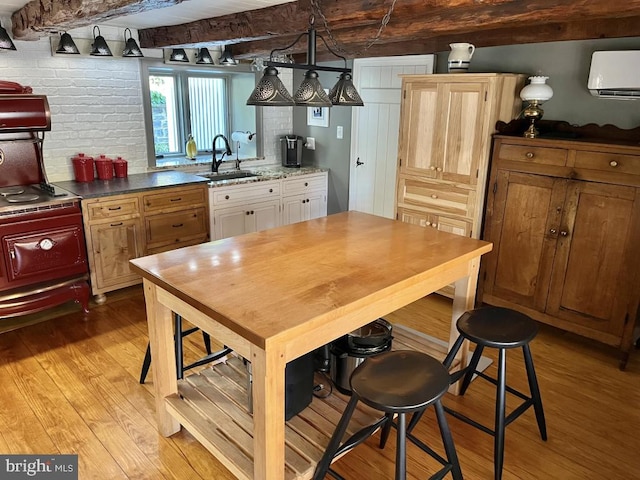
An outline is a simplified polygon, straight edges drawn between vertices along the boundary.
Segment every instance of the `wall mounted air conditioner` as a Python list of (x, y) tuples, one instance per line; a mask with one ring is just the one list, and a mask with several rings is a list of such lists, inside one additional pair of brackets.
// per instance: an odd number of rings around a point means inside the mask
[(631, 51), (599, 51), (593, 53), (588, 81), (588, 88), (592, 95), (602, 98), (619, 99), (640, 99), (640, 49)]

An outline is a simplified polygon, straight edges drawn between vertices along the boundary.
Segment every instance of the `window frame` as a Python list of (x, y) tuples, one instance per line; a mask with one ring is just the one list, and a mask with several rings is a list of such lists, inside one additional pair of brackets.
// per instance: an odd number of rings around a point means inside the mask
[[(140, 61), (140, 78), (142, 86), (143, 106), (147, 152), (147, 162), (149, 167), (153, 168), (176, 167), (211, 163), (211, 147), (203, 148), (198, 145), (198, 156), (197, 161), (185, 160), (185, 147), (188, 134), (191, 130), (190, 123), (188, 77), (219, 78), (225, 79), (227, 95), (225, 109), (226, 121), (228, 132), (221, 132), (230, 140), (233, 121), (231, 105), (233, 94), (231, 76), (235, 74), (251, 74), (256, 78), (256, 73), (252, 71), (249, 66), (235, 66), (231, 72), (229, 67), (201, 66), (189, 64), (185, 65), (167, 64), (161, 60), (145, 58)], [(166, 162), (158, 163), (159, 158), (155, 153), (155, 149), (149, 80), (150, 76), (164, 74), (176, 78), (176, 92), (179, 97), (183, 97), (185, 101), (178, 101), (179, 143), (181, 147), (181, 152), (164, 155)], [(257, 135), (256, 158), (261, 158), (263, 154), (262, 135)], [(256, 111), (255, 125), (257, 131), (261, 131), (261, 107), (254, 107)]]

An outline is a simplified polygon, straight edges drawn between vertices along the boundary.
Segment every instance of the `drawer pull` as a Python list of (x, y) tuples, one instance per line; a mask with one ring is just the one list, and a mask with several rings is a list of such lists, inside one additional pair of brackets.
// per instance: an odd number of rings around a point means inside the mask
[(122, 226), (123, 224), (123, 222), (119, 222), (119, 223), (110, 224), (111, 228), (112, 227)]
[(528, 152), (527, 151), (526, 156), (528, 159), (532, 159), (534, 157), (534, 153), (532, 152)]
[(227, 200), (230, 198), (229, 195), (226, 195), (225, 198)]
[(612, 167), (616, 167), (618, 166), (618, 162), (614, 160), (610, 161), (609, 165)]
[(111, 211), (116, 211), (121, 209), (123, 207), (119, 206), (117, 207), (109, 207), (108, 210)]
[(433, 194), (432, 193), (431, 198), (436, 199), (439, 197), (435, 194)]
[(174, 199), (170, 199), (170, 202), (175, 202), (180, 201), (183, 199), (180, 197)]
[(174, 228), (178, 228), (183, 227), (183, 223), (179, 223), (181, 224), (173, 224), (172, 227)]
[(308, 186), (308, 182), (305, 182), (304, 186), (307, 187)]
[(269, 190), (269, 193), (273, 193), (273, 189), (271, 187)]

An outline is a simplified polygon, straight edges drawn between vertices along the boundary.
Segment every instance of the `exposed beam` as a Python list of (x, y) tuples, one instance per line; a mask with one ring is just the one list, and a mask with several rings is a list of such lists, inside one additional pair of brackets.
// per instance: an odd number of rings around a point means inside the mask
[(98, 23), (125, 15), (135, 14), (182, 3), (183, 0), (33, 0), (20, 9), (12, 14), (12, 30), (14, 37), (23, 40), (36, 39), (48, 33), (72, 29)]

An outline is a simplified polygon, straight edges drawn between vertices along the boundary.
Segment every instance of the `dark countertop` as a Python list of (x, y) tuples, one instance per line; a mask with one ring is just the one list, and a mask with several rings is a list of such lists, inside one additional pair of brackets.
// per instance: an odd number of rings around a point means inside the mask
[(152, 172), (137, 174), (132, 174), (125, 178), (114, 178), (111, 180), (95, 180), (91, 182), (61, 181), (53, 184), (78, 195), (85, 199), (90, 198), (131, 193), (157, 188), (172, 187), (189, 184), (206, 183), (210, 181), (209, 179), (195, 175), (178, 171), (169, 170), (167, 171)]

